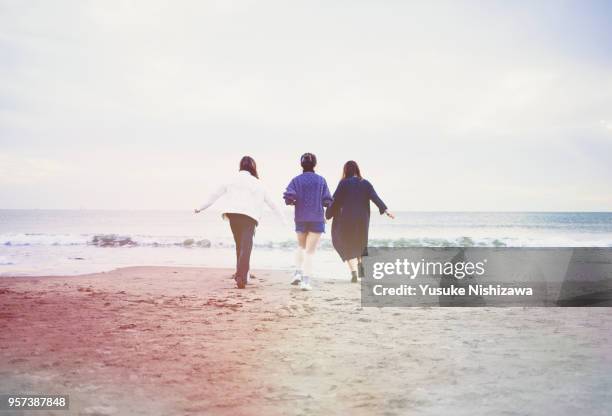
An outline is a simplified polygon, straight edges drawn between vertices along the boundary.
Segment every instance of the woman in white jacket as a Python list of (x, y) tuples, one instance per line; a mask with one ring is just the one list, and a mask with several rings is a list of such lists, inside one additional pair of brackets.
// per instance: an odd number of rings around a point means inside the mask
[(222, 217), (229, 220), (236, 247), (236, 257), (237, 263), (235, 277), (238, 288), (244, 288), (247, 282), (250, 268), (250, 259), (255, 229), (262, 214), (264, 204), (268, 205), (285, 222), (283, 213), (267, 194), (260, 181), (254, 159), (249, 156), (244, 156), (240, 161), (238, 174), (227, 183), (217, 189), (200, 208), (195, 209), (196, 214), (206, 209), (215, 203), (220, 197), (224, 196), (223, 211)]

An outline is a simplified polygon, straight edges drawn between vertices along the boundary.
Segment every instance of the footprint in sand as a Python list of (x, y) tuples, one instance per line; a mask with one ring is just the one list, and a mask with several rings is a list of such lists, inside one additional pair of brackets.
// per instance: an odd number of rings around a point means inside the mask
[(286, 305), (282, 305), (284, 306), (280, 306), (277, 308), (276, 315), (279, 317), (294, 317), (294, 310), (293, 310), (289, 307)]
[(306, 305), (303, 305), (303, 309), (308, 313), (312, 313), (316, 311), (317, 309), (318, 308), (308, 305), (304, 304)]

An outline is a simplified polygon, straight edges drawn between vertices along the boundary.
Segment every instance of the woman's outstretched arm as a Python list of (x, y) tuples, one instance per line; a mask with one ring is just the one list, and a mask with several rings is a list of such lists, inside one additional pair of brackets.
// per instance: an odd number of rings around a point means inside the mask
[(377, 194), (373, 186), (368, 182), (370, 190), (369, 192), (370, 196), (370, 200), (378, 207), (380, 215), (385, 214), (391, 218), (394, 218), (394, 215), (389, 212), (387, 206)]
[(281, 220), (283, 224), (287, 224), (287, 221), (285, 216), (283, 212), (279, 207), (270, 197), (268, 193), (264, 191), (264, 200), (265, 202), (271, 210), (277, 214)]
[(193, 212), (198, 213), (206, 209), (216, 202), (226, 191), (227, 189), (226, 185), (223, 185), (218, 188), (212, 193), (211, 193), (207, 199), (200, 207), (195, 209)]

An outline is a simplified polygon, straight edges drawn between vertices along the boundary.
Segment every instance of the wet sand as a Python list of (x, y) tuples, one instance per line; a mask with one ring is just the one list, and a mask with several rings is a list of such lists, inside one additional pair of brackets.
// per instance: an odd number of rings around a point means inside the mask
[[(255, 271), (257, 278), (244, 290), (235, 289), (229, 270), (196, 268), (134, 267), (103, 273), (72, 277), (0, 278), (0, 392), (26, 392), (70, 394), (72, 415), (172, 415), (176, 414), (271, 415), (351, 414), (418, 415), (568, 415), (572, 414), (607, 415), (612, 407), (612, 309), (600, 308), (361, 308), (359, 286), (344, 280), (316, 280), (313, 292), (303, 292), (288, 284), (289, 276), (281, 272)], [(67, 413), (36, 411), (36, 415)]]

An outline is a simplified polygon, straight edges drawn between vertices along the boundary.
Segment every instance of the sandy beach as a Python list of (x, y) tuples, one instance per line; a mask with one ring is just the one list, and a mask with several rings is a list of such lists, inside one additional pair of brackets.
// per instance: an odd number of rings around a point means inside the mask
[(0, 278), (0, 392), (25, 392), (70, 394), (70, 415), (198, 415), (309, 415), (313, 414), (390, 415), (492, 415), (572, 415), (576, 414), (607, 415), (612, 407), (612, 312), (607, 308), (361, 308), (359, 286), (343, 280), (316, 280), (313, 292), (302, 292), (288, 284), (289, 276), (283, 272), (255, 271), (257, 278), (244, 290), (235, 289), (230, 270), (162, 267), (130, 267), (109, 272), (72, 277)]

